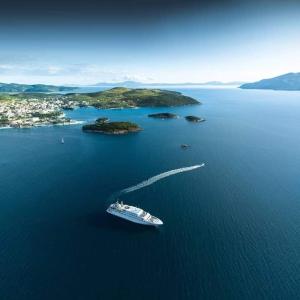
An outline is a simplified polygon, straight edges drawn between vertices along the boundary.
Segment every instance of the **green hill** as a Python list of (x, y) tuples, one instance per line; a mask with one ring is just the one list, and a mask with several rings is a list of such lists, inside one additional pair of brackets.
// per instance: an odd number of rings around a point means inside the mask
[(268, 79), (264, 79), (253, 83), (249, 83), (241, 85), (240, 88), (245, 89), (261, 89), (280, 90), (295, 91), (300, 90), (300, 73), (289, 73), (280, 76)]
[(109, 134), (116, 134), (114, 135), (126, 134), (132, 132), (137, 132), (141, 130), (141, 129), (137, 124), (130, 122), (118, 122), (98, 121), (98, 120), (93, 124), (88, 124), (83, 126), (82, 129), (83, 131), (100, 133)]
[(133, 89), (118, 87), (100, 92), (94, 93), (85, 93), (77, 94), (71, 93), (64, 96), (71, 100), (80, 102), (84, 101), (93, 106), (101, 108), (120, 107), (129, 107), (136, 106), (140, 107), (153, 106), (176, 106), (194, 104), (199, 104), (200, 102), (190, 97), (182, 95), (181, 93), (172, 91), (157, 89)]
[(70, 91), (75, 89), (75, 87), (58, 86), (50, 85), (38, 84), (30, 85), (24, 84), (8, 83), (10, 84), (4, 83), (0, 83), (0, 92), (3, 93), (22, 93), (20, 92), (29, 93), (36, 93), (34, 92), (42, 93), (57, 92)]

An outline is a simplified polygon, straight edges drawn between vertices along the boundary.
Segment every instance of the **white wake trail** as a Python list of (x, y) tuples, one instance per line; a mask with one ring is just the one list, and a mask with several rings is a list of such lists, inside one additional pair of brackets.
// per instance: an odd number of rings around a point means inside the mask
[(122, 190), (118, 192), (113, 194), (110, 198), (110, 200), (113, 200), (124, 194), (126, 194), (140, 189), (153, 184), (154, 183), (162, 179), (179, 173), (191, 171), (205, 166), (204, 162), (203, 164), (197, 165), (171, 170), (160, 174), (150, 178), (134, 186), (129, 187)]

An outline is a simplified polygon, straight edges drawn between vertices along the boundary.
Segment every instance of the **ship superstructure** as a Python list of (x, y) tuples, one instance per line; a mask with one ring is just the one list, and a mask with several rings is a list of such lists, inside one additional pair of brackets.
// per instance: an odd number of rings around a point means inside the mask
[(111, 204), (107, 210), (107, 212), (111, 214), (135, 223), (146, 225), (158, 226), (163, 224), (163, 223), (160, 219), (141, 209), (136, 207), (124, 204), (123, 204), (122, 200), (119, 204), (118, 200), (116, 203)]

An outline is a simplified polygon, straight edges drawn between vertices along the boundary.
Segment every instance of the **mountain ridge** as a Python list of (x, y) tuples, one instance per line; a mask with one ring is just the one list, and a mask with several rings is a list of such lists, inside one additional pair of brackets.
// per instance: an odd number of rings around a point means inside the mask
[(58, 92), (71, 91), (77, 88), (76, 87), (60, 86), (53, 85), (39, 84), (28, 84), (8, 83), (0, 83), (0, 92), (7, 93), (34, 93), (36, 92), (41, 93)]
[(148, 87), (155, 86), (185, 86), (187, 85), (192, 86), (196, 86), (200, 85), (202, 86), (207, 85), (226, 86), (235, 85), (240, 86), (238, 85), (244, 84), (244, 82), (238, 81), (227, 82), (215, 81), (211, 81), (200, 83), (184, 82), (186, 83), (145, 83), (137, 81), (132, 81), (128, 80), (130, 81), (112, 82), (99, 82), (95, 84), (91, 85), (93, 86), (112, 87), (129, 87), (133, 88), (137, 87), (141, 87), (150, 86)]
[(288, 73), (271, 78), (265, 79), (251, 83), (247, 83), (240, 86), (241, 89), (261, 89), (278, 90), (295, 91), (299, 91), (300, 89), (300, 72), (296, 73)]

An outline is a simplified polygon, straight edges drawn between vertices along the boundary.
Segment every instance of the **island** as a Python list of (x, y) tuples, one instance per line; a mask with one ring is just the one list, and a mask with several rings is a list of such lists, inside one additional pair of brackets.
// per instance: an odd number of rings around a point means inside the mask
[[(177, 92), (157, 89), (132, 89), (120, 87), (94, 93), (34, 93), (26, 92), (11, 94), (13, 93), (0, 93), (0, 127), (28, 127), (45, 125), (68, 124), (74, 124), (78, 121), (66, 118), (64, 110), (72, 110), (81, 107), (91, 106), (100, 109), (125, 108), (131, 108), (152, 106), (163, 107), (185, 105), (190, 105), (201, 104), (196, 100)], [(172, 114), (165, 114), (160, 118), (171, 118)]]
[(147, 116), (153, 118), (168, 119), (173, 119), (178, 118), (178, 115), (172, 113), (164, 112), (165, 113), (160, 113), (150, 114)]
[(185, 119), (190, 122), (201, 122), (205, 121), (205, 119), (200, 117), (189, 115), (190, 116), (186, 116)]
[(240, 86), (241, 89), (259, 89), (278, 90), (295, 91), (299, 91), (300, 89), (300, 73), (286, 73), (288, 74), (281, 75), (273, 78), (265, 79), (255, 82), (251, 83), (247, 83)]
[(140, 131), (141, 129), (137, 124), (130, 122), (123, 122), (125, 121), (119, 122), (110, 122), (107, 120), (101, 120), (104, 118), (100, 118), (99, 120), (98, 118), (94, 124), (90, 124), (84, 125), (82, 126), (82, 130), (86, 132), (92, 132), (106, 134), (121, 135)]
[(101, 117), (97, 119), (96, 119), (95, 123), (107, 123), (109, 120), (109, 118), (105, 117)]

